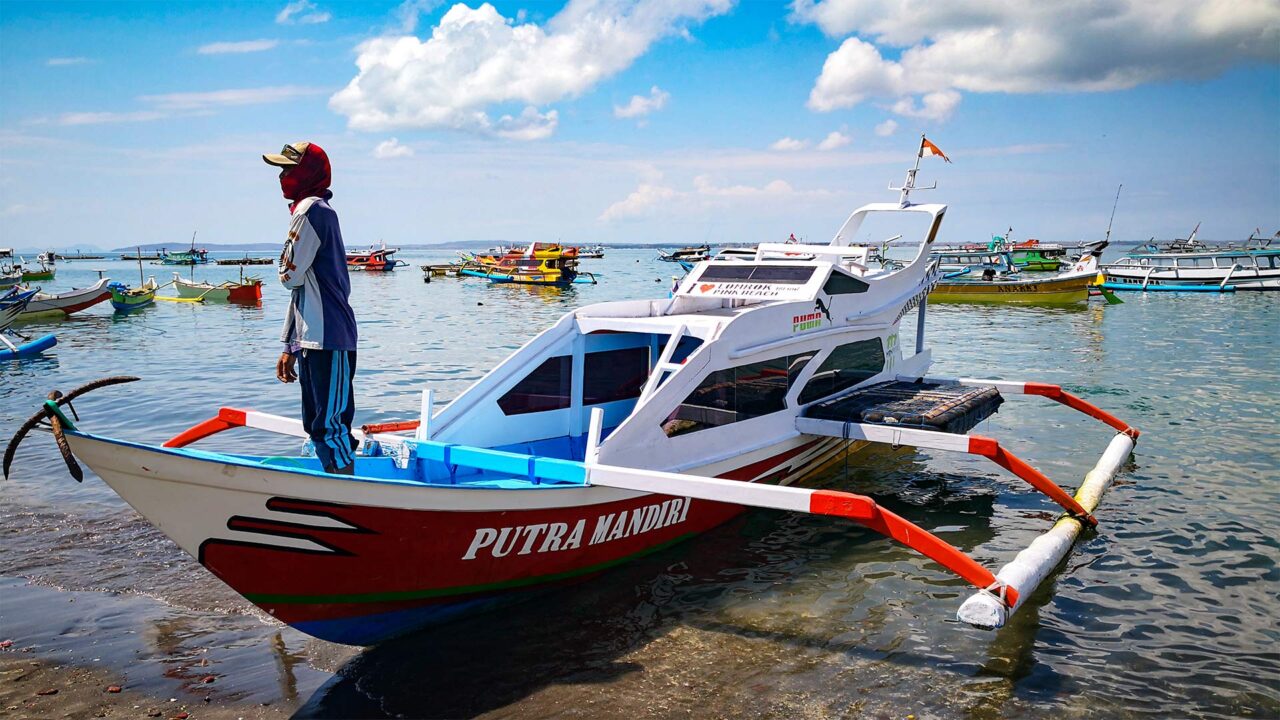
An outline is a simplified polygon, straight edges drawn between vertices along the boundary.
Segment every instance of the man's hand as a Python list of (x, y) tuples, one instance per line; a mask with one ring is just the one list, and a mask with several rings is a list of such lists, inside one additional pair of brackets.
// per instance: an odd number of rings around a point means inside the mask
[(276, 366), (276, 376), (278, 380), (284, 383), (291, 383), (297, 381), (297, 375), (295, 371), (295, 358), (291, 353), (285, 352), (281, 354)]

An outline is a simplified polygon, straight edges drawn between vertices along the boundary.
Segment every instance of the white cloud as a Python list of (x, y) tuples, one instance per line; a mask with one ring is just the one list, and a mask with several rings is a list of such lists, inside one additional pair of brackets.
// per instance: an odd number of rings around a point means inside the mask
[(875, 126), (874, 131), (877, 136), (882, 137), (887, 137), (893, 135), (899, 127), (898, 123), (892, 119), (888, 119), (883, 122)]
[(326, 22), (331, 19), (331, 14), (326, 11), (320, 11), (315, 4), (307, 0), (297, 0), (286, 5), (276, 16), (275, 22), (279, 24), (317, 24)]
[[(1094, 3), (1007, 3), (1000, 0), (966, 0), (944, 3), (905, 3), (894, 0), (794, 0), (792, 18), (798, 22), (813, 22), (832, 37), (850, 36), (827, 59), (811, 91), (808, 107), (821, 112), (854, 106), (870, 98), (886, 99), (899, 115), (943, 121), (958, 106), (961, 92), (994, 92), (1017, 93), (1114, 91), (1150, 82), (1212, 77), (1239, 63), (1280, 61), (1280, 4), (1274, 0), (1167, 0), (1154, 4), (1137, 0), (1112, 0)], [(902, 48), (895, 61), (886, 59), (879, 47)]]
[(818, 144), (817, 149), (823, 151), (827, 151), (834, 150), (849, 145), (852, 141), (851, 136), (839, 131), (833, 131), (822, 141)]
[(675, 197), (677, 193), (673, 188), (643, 183), (625, 199), (612, 204), (598, 217), (601, 222), (610, 222), (615, 220), (643, 215), (647, 213), (656, 206)]
[(788, 137), (783, 137), (770, 145), (770, 149), (777, 151), (788, 152), (798, 151), (806, 148), (810, 143), (806, 140), (801, 140)]
[(57, 57), (46, 60), (46, 65), (52, 67), (70, 66), (88, 64), (92, 62), (89, 58), (83, 57)]
[(259, 40), (223, 42), (215, 42), (200, 46), (197, 50), (198, 54), (206, 55), (221, 54), (233, 54), (259, 52), (273, 49), (279, 45), (279, 40), (261, 39)]
[(551, 103), (578, 96), (625, 69), (661, 38), (684, 33), (686, 23), (696, 23), (729, 10), (732, 0), (668, 0), (630, 3), (572, 0), (543, 26), (509, 20), (487, 3), (473, 9), (459, 3), (447, 11), (426, 41), (410, 35), (377, 37), (358, 46), (357, 74), (345, 88), (330, 98), (330, 109), (347, 116), (349, 126), (355, 130), (382, 131), (397, 128), (449, 128), (491, 134), (496, 128), (488, 113), (491, 106), (518, 104), (540, 114), (542, 132), (507, 133), (512, 137), (543, 137), (554, 129), (553, 110), (537, 110)]
[(615, 117), (624, 118), (642, 117), (664, 108), (671, 95), (655, 85), (651, 89), (648, 97), (637, 95), (632, 96), (628, 104), (624, 106), (614, 106), (613, 110)]
[(401, 157), (410, 157), (414, 155), (414, 150), (410, 147), (399, 143), (398, 139), (393, 137), (378, 144), (374, 149), (373, 156), (379, 159), (387, 159)]
[(442, 4), (445, 0), (406, 0), (396, 9), (395, 14), (399, 21), (398, 31), (406, 34), (415, 32), (421, 15), (430, 13)]
[(826, 190), (800, 191), (784, 180), (776, 179), (761, 186), (745, 185), (717, 185), (710, 175), (704, 174), (693, 177), (693, 190), (681, 191), (668, 186), (643, 181), (628, 197), (609, 206), (598, 218), (602, 222), (609, 222), (620, 219), (655, 214), (662, 208), (680, 206), (686, 209), (703, 209), (730, 204), (782, 198), (814, 198), (827, 197), (832, 194)]
[(503, 115), (493, 126), (492, 130), (494, 134), (500, 137), (516, 140), (534, 140), (545, 139), (553, 134), (558, 124), (558, 111), (551, 110), (544, 114), (538, 112), (533, 106), (525, 107), (520, 116)]
[(53, 122), (58, 125), (65, 126), (73, 126), (99, 124), (143, 122), (159, 120), (165, 118), (167, 114), (154, 111), (136, 111), (134, 112), (70, 112), (59, 115)]
[(947, 90), (925, 94), (918, 105), (912, 97), (900, 98), (892, 107), (892, 111), (902, 116), (939, 121), (944, 121), (948, 119), (961, 99), (960, 93), (953, 90)]
[(277, 86), (271, 87), (234, 89), (200, 92), (189, 92), (142, 96), (138, 99), (164, 110), (181, 111), (202, 110), (216, 107), (263, 104), (287, 101), (302, 97), (324, 94), (329, 91), (324, 88), (297, 86)]

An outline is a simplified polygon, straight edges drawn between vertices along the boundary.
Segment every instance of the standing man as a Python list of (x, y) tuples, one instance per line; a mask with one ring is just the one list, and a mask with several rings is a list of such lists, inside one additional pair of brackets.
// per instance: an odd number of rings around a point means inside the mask
[(263, 154), (264, 162), (281, 168), (279, 178), (284, 197), (291, 201), (292, 220), (278, 265), (279, 280), (292, 291), (281, 338), (286, 346), (276, 365), (276, 377), (285, 384), (300, 380), (303, 422), (326, 473), (352, 475), (356, 443), (350, 431), (354, 415), (353, 380), (356, 364), (357, 332), (354, 315), (348, 301), (350, 288), (345, 249), (335, 211), (329, 206), (331, 169), (326, 153), (315, 143), (299, 142), (284, 146), (280, 154)]

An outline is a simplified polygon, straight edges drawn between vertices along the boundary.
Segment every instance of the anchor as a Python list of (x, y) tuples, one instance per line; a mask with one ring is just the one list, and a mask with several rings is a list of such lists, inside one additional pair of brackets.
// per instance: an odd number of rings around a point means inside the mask
[(3, 476), (8, 479), (13, 458), (20, 443), (31, 430), (40, 427), (48, 428), (52, 433), (69, 472), (77, 482), (83, 482), (83, 471), (74, 457), (64, 435), (64, 428), (74, 430), (74, 422), (63, 413), (61, 407), (66, 406), (71, 412), (76, 421), (80, 419), (71, 401), (98, 388), (137, 381), (141, 378), (133, 376), (113, 376), (92, 381), (65, 394), (57, 390), (51, 391), (41, 410), (27, 420), (23, 424), (11, 439), (3, 454)]

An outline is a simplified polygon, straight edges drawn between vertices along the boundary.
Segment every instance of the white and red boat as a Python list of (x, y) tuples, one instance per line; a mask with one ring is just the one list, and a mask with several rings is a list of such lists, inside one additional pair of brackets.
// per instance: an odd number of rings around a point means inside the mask
[(398, 248), (386, 248), (385, 243), (379, 248), (372, 247), (366, 251), (347, 251), (346, 256), (346, 263), (349, 270), (372, 271), (391, 271), (398, 267), (408, 265), (404, 261), (398, 260), (392, 257), (398, 252)]
[[(669, 298), (592, 304), (564, 315), (438, 412), (426, 390), (418, 420), (364, 427), (353, 476), (326, 475), (317, 459), (201, 451), (189, 445), (212, 434), (240, 426), (305, 437), (300, 421), (231, 407), (159, 445), (116, 440), (75, 426), (58, 408), (85, 388), (48, 402), (12, 440), (3, 461), (6, 475), (18, 442), (29, 428), (46, 419), (70, 447), (64, 456), (76, 475), (78, 457), (139, 512), (223, 581), (277, 619), (322, 639), (362, 645), (529, 595), (532, 591), (602, 573), (614, 565), (691, 538), (754, 505), (851, 519), (923, 553), (979, 589), (961, 614), (976, 625), (998, 626), (1063, 558), (1138, 435), (1130, 426), (1053, 385), (925, 377), (931, 358), (922, 334), (928, 292), (938, 278), (927, 259), (947, 206), (909, 203), (920, 156), (897, 202), (866, 205), (853, 213), (828, 245), (760, 245), (756, 261), (701, 262)], [(792, 486), (869, 442), (983, 454), (1039, 489), (1068, 513), (1027, 555), (995, 575), (943, 540), (857, 494)], [(1002, 394), (1044, 395), (1101, 419), (1118, 432), (1076, 499), (993, 439), (966, 433), (1002, 403)], [(851, 243), (867, 219), (921, 219), (924, 231), (901, 262), (878, 262), (882, 247)], [(912, 312), (918, 331), (912, 353), (899, 342), (899, 325)], [(763, 260), (782, 252), (804, 252), (810, 260)]]
[(18, 317), (18, 321), (22, 321), (45, 318), (65, 317), (111, 299), (112, 295), (111, 291), (107, 286), (110, 282), (110, 278), (100, 278), (95, 284), (87, 288), (72, 290), (56, 294), (37, 292), (25, 309)]

